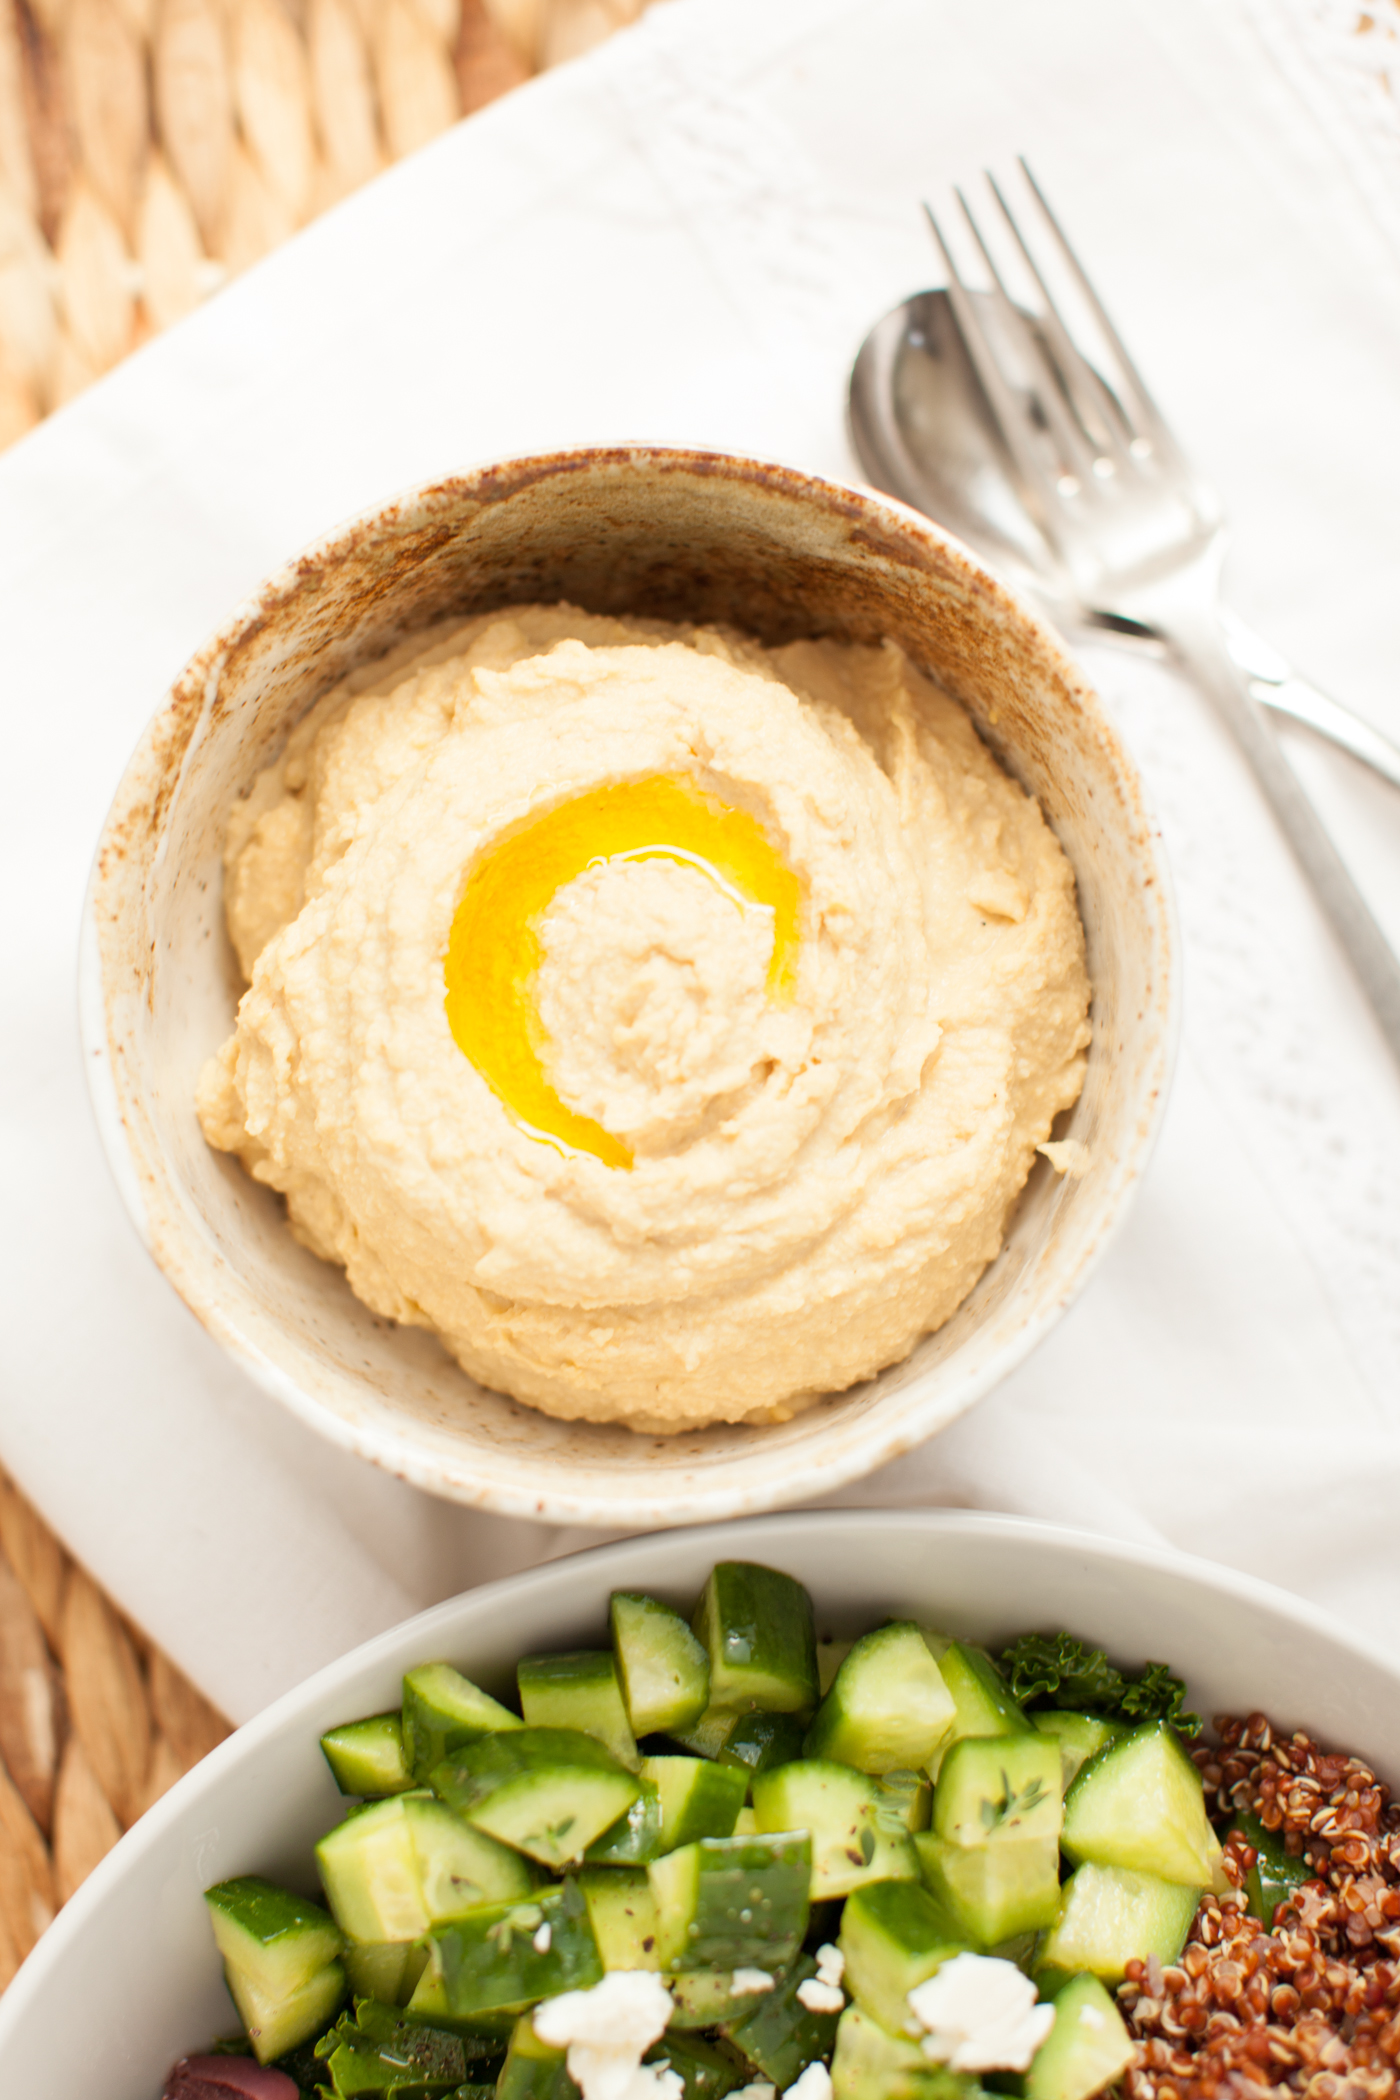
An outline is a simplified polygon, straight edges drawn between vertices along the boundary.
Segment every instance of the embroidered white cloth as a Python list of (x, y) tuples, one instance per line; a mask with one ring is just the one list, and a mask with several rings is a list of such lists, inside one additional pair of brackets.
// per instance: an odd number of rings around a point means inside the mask
[[(391, 491), (465, 462), (557, 443), (635, 437), (736, 447), (855, 478), (842, 422), (846, 371), (868, 325), (936, 273), (918, 199), (1025, 150), (1053, 195), (1164, 405), (1223, 492), (1237, 533), (1229, 589), (1238, 610), (1309, 673), (1399, 737), (1400, 124), (1380, 82), (1394, 58), (1394, 6), (1372, 7), (1374, 45), (1316, 0), (982, 0), (676, 0), (585, 60), (546, 76), (401, 165), (126, 364), (0, 460), (0, 675), (10, 796), (0, 840), (7, 933), (0, 1001), (5, 1188), (0, 1455), (102, 1582), (228, 1711), (243, 1718), (316, 1665), (424, 1603), (584, 1541), (432, 1502), (321, 1444), (243, 1381), (146, 1260), (110, 1186), (86, 1108), (73, 1014), (76, 933), (89, 855), (117, 777), (146, 718), (201, 637), (297, 546)], [(1185, 1045), (1162, 1145), (1129, 1224), (1097, 1280), (1046, 1346), (972, 1416), (841, 1501), (976, 1503), (1182, 1544), (1293, 1585), (1394, 1643), (1400, 1618), (1400, 1083), (1247, 774), (1192, 694), (1162, 666), (1101, 644), (1088, 660), (1143, 765), (1173, 855), (1186, 947)], [(1400, 804), (1391, 791), (1299, 736), (1298, 758), (1389, 926), (1400, 937)]]

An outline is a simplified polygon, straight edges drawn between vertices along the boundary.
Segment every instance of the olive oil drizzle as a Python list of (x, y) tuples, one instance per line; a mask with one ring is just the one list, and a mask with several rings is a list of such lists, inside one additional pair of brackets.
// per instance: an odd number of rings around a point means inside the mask
[(709, 794), (688, 776), (659, 775), (588, 791), (546, 812), (495, 842), (472, 868), (452, 923), (445, 967), (447, 1019), (458, 1046), (528, 1135), (563, 1152), (588, 1152), (610, 1167), (631, 1169), (631, 1149), (597, 1122), (568, 1108), (545, 1076), (549, 1041), (538, 1011), (536, 981), (542, 958), (539, 923), (556, 892), (591, 867), (619, 860), (667, 858), (698, 869), (738, 906), (763, 905), (774, 914), (774, 936), (767, 981), (768, 997), (780, 1004), (793, 996), (800, 932), (801, 884), (759, 820)]

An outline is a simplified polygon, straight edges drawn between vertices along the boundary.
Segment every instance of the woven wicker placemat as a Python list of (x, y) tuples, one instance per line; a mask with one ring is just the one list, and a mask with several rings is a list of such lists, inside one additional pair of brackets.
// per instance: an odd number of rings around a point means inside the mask
[(230, 1725), (148, 1640), (124, 1619), (84, 1569), (72, 1559), (8, 1477), (0, 1470), (0, 1989), (6, 1985), (56, 1911), (141, 1813), (230, 1732)]
[(648, 0), (0, 0), (0, 449), (12, 442), (148, 337), (176, 320), (330, 204), (536, 71), (576, 55), (640, 14)]

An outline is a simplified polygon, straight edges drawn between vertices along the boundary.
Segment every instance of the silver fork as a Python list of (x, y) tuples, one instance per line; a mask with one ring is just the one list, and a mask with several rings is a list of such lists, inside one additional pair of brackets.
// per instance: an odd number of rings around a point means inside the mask
[[(1218, 595), (1225, 536), (1218, 500), (1188, 463), (1140, 376), (1024, 159), (1019, 162), (1067, 281), (1113, 357), (1119, 383), (1111, 389), (1077, 345), (1034, 250), (993, 177), (987, 182), (1039, 303), (1034, 323), (1009, 291), (996, 257), (961, 190), (955, 193), (990, 280), (987, 290), (972, 290), (931, 207), (924, 206), (948, 272), (948, 294), (957, 323), (1022, 480), (1024, 497), (1083, 603), (1099, 613), (1139, 622), (1167, 641), (1236, 739), (1366, 992), (1394, 1056), (1400, 1062), (1400, 963), (1328, 835), (1227, 644)], [(1044, 383), (1029, 394), (1002, 369), (997, 343), (1014, 344), (1021, 369), (1042, 373)]]

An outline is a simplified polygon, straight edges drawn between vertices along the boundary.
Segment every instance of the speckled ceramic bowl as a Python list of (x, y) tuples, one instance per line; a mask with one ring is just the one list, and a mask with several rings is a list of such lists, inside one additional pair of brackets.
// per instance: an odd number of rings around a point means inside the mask
[[(584, 450), (506, 463), (430, 484), (341, 529), (274, 576), (195, 657), (150, 725), (121, 783), (98, 850), (87, 910), (81, 998), (88, 1064), (103, 1138), (127, 1203), (158, 1263), (201, 1320), (263, 1388), (321, 1433), (430, 1491), (507, 1513), (636, 1528), (748, 1513), (836, 1489), (922, 1441), (969, 1407), (1024, 1357), (1068, 1305), (1098, 1261), (1148, 1157), (1165, 1094), (1172, 1038), (1174, 929), (1161, 845), (1119, 736), (1048, 628), (937, 527), (890, 502), (742, 458), (636, 447)], [(203, 1141), (193, 1107), (200, 1065), (230, 1031), (240, 987), (221, 912), (221, 849), (227, 811), (309, 705), (344, 673), (441, 617), (562, 597), (592, 610), (729, 621), (773, 644), (808, 634), (895, 640), (968, 708), (1005, 765), (1039, 800), (1075, 868), (1095, 997), (1088, 1076), (1070, 1131), (1088, 1145), (1089, 1169), (1075, 1180), (1036, 1167), (1002, 1253), (952, 1319), (899, 1366), (778, 1426), (716, 1428), (664, 1438), (552, 1419), (474, 1384), (426, 1333), (391, 1328), (355, 1300), (343, 1276), (293, 1243), (279, 1200)]]
[(754, 1559), (790, 1572), (811, 1589), (822, 1626), (853, 1633), (887, 1616), (913, 1617), (996, 1647), (1028, 1626), (1071, 1629), (1132, 1668), (1148, 1657), (1167, 1660), (1186, 1677), (1188, 1704), (1205, 1715), (1264, 1710), (1283, 1728), (1308, 1727), (1332, 1745), (1359, 1752), (1392, 1787), (1400, 1777), (1400, 1673), (1394, 1661), (1308, 1604), (1249, 1577), (1173, 1552), (972, 1512), (803, 1512), (603, 1546), (468, 1593), (389, 1631), (322, 1670), (226, 1741), (139, 1821), (65, 1907), (0, 2000), (0, 2091), (7, 2100), (155, 2100), (168, 2065), (233, 2024), (200, 1894), (219, 1878), (255, 1871), (314, 1889), (313, 1844), (344, 1812), (317, 1739), (336, 1722), (398, 1704), (402, 1672), (423, 1660), (450, 1658), (475, 1679), (506, 1693), (520, 1654), (606, 1640), (608, 1594), (615, 1588), (648, 1591), (688, 1609), (716, 1559)]

